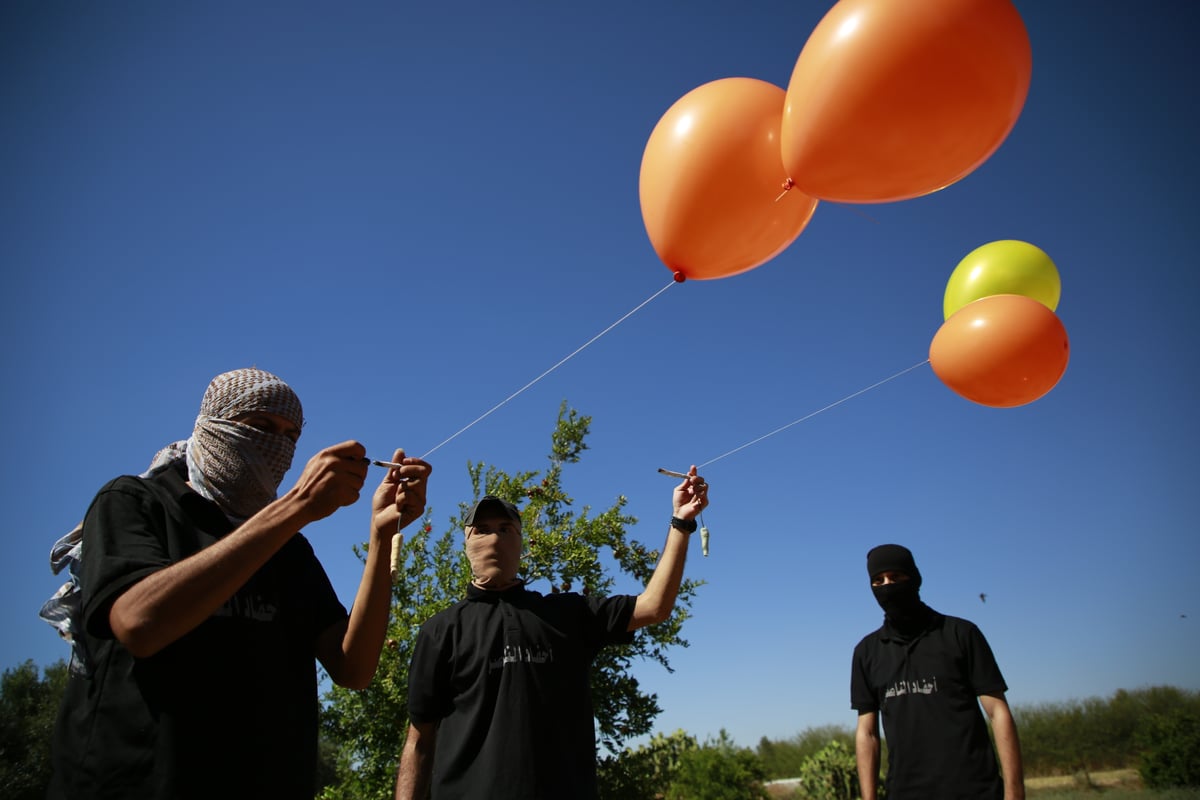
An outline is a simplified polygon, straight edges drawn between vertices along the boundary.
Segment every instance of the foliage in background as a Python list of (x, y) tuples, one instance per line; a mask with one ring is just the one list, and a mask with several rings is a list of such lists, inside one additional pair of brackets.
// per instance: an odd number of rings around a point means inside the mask
[(322, 740), (335, 751), (335, 777), (319, 796), (332, 800), (360, 800), (390, 797), (394, 788), (398, 759), (408, 727), (407, 697), (409, 664), (417, 631), (424, 620), (460, 599), (471, 577), (453, 528), (435, 537), (428, 516), (406, 532), (400, 574), (393, 585), (393, 603), (387, 636), (375, 677), (367, 689), (356, 691), (334, 685), (326, 694), (322, 717)]
[(14, 668), (5, 670), (0, 681), (0, 785), (6, 800), (40, 800), (44, 797), (51, 773), (50, 756), (51, 739), (57, 713), (68, 675), (66, 662), (61, 659), (46, 667), (43, 675), (31, 659)]
[(772, 741), (763, 736), (759, 741), (756, 752), (763, 765), (769, 780), (792, 778), (800, 775), (801, 768), (806, 761), (814, 756), (833, 741), (840, 741), (853, 751), (854, 745), (854, 731), (842, 726), (826, 725), (807, 729), (786, 740)]
[(681, 730), (669, 735), (657, 734), (652, 737), (649, 744), (630, 749), (618, 755), (606, 754), (598, 765), (598, 781), (601, 800), (661, 800), (674, 780), (685, 753), (696, 750), (699, 746), (695, 738)]
[[(545, 593), (576, 591), (586, 595), (607, 595), (615, 592), (617, 574), (628, 576), (642, 586), (649, 580), (660, 553), (627, 536), (626, 529), (637, 521), (623, 512), (627, 499), (620, 495), (608, 509), (594, 516), (586, 505), (576, 512), (562, 485), (563, 466), (578, 462), (586, 444), (591, 419), (562, 404), (551, 439), (550, 466), (543, 474), (535, 471), (508, 473), (490, 465), (468, 464), (474, 498), (461, 504), (447, 531), (434, 537), (428, 512), (417, 531), (405, 537), (401, 574), (393, 586), (393, 605), (387, 641), (376, 677), (366, 690), (356, 691), (333, 687), (327, 694), (322, 733), (337, 747), (338, 781), (321, 795), (328, 800), (365, 800), (392, 796), (398, 759), (408, 727), (407, 692), (408, 668), (419, 627), (428, 618), (463, 598), (471, 576), (461, 543), (464, 515), (476, 498), (489, 493), (523, 506), (523, 576), (532, 589)], [(661, 711), (655, 695), (644, 692), (629, 670), (635, 660), (650, 659), (671, 670), (666, 652), (672, 647), (689, 645), (680, 634), (700, 582), (684, 579), (672, 617), (660, 624), (637, 631), (633, 645), (603, 649), (593, 665), (592, 686), (599, 742), (613, 755), (630, 739), (650, 732), (652, 721)]]
[(681, 751), (675, 774), (665, 794), (667, 800), (768, 800), (769, 796), (763, 785), (765, 775), (761, 762), (753, 751), (736, 747), (723, 728), (717, 739), (708, 741), (701, 747)]
[(1160, 686), (1133, 690), (1118, 690), (1109, 698), (1090, 698), (1080, 701), (1029, 706), (1015, 706), (1013, 710), (1019, 733), (1026, 775), (1074, 774), (1138, 766), (1138, 746), (1135, 742), (1139, 727), (1148, 724), (1147, 720), (1179, 712), (1194, 719), (1200, 719), (1200, 692)]
[(811, 800), (853, 800), (859, 796), (860, 790), (857, 772), (855, 751), (852, 746), (848, 746), (841, 740), (833, 740), (816, 754), (808, 758), (802, 766), (799, 775), (801, 779), (801, 797)]
[(1194, 708), (1178, 707), (1165, 713), (1148, 716), (1141, 721), (1135, 735), (1135, 741), (1141, 754), (1139, 773), (1145, 785), (1152, 788), (1200, 787), (1200, 716)]
[(1200, 789), (1189, 788), (1154, 790), (1137, 787), (1113, 788), (1100, 789), (1095, 788), (1074, 790), (1027, 791), (1027, 798), (1039, 800), (1200, 800)]
[(660, 734), (653, 736), (648, 744), (627, 750), (618, 756), (609, 755), (600, 762), (598, 773), (601, 800), (742, 800), (764, 800), (769, 797), (763, 785), (765, 775), (761, 761), (753, 751), (735, 746), (726, 731), (700, 745), (693, 736), (679, 730), (669, 736)]

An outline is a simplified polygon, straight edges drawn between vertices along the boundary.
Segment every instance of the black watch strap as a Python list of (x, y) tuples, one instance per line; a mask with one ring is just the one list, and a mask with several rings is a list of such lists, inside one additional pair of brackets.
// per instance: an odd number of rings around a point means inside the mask
[(683, 532), (689, 534), (694, 533), (697, 529), (697, 522), (694, 520), (685, 520), (672, 516), (670, 522), (670, 526)]

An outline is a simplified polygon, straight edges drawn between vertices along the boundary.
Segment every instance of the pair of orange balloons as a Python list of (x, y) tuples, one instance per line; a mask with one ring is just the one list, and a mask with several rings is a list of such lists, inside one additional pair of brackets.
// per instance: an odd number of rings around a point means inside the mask
[(1015, 240), (1002, 240), (977, 247), (959, 263), (948, 282), (944, 303), (946, 318), (930, 345), (930, 365), (937, 376), (954, 392), (977, 403), (992, 407), (1013, 407), (1027, 404), (1047, 394), (1061, 379), (1069, 362), (1070, 348), (1067, 332), (1055, 312), (1060, 294), (1058, 270), (1045, 252), (1033, 245)]
[(840, 0), (815, 28), (802, 49), (786, 90), (752, 78), (728, 78), (701, 85), (678, 100), (659, 121), (646, 144), (638, 182), (644, 224), (657, 255), (678, 279), (727, 277), (759, 266), (786, 249), (808, 225), (819, 200), (865, 203), (901, 200), (933, 192), (963, 178), (991, 155), (1013, 127), (1024, 103), (1030, 80), (1032, 50), (1021, 18), (1009, 0)]

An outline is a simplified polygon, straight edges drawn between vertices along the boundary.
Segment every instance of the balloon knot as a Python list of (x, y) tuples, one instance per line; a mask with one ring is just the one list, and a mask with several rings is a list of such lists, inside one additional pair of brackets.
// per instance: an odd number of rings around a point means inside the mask
[(673, 275), (674, 282), (681, 283), (686, 280), (686, 277), (682, 271), (675, 271)]
[(783, 191), (776, 197), (775, 202), (777, 202), (785, 196), (787, 192), (791, 190), (795, 185), (794, 181), (789, 176), (781, 184)]

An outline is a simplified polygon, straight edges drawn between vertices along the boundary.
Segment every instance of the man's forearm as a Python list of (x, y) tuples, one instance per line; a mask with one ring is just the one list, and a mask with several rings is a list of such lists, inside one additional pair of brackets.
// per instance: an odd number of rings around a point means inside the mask
[(1022, 758), (1016, 725), (1006, 700), (1002, 694), (981, 695), (979, 699), (991, 723), (1004, 784), (1005, 800), (1024, 800), (1025, 795)]
[(229, 534), (210, 546), (137, 582), (117, 598), (110, 609), (109, 622), (115, 636), (136, 658), (148, 657), (192, 631), (220, 608), (308, 521), (296, 503), (281, 499), (273, 502)]
[(669, 617), (674, 607), (682, 580), (690, 535), (671, 527), (658, 563), (644, 590), (637, 598), (634, 611), (629, 624), (629, 631), (664, 621)]
[(1005, 786), (1005, 800), (1024, 800), (1025, 794), (1022, 757), (1020, 751), (1019, 739), (1015, 724), (1010, 714), (1003, 714), (993, 721), (993, 728), (1000, 765)]
[(878, 744), (866, 746), (860, 743), (857, 747), (857, 755), (856, 762), (862, 800), (876, 800), (880, 753)]
[(872, 711), (859, 716), (855, 733), (855, 747), (856, 763), (862, 800), (876, 800), (881, 747), (879, 737), (877, 716)]
[(418, 727), (410, 724), (399, 766), (394, 800), (425, 800), (429, 792), (435, 744), (436, 729), (431, 726)]
[(393, 544), (391, 536), (371, 536), (362, 577), (344, 634), (339, 641), (330, 643), (330, 652), (324, 655), (322, 661), (334, 682), (343, 687), (358, 689), (365, 688), (374, 676), (386, 635), (391, 603), (390, 551)]

